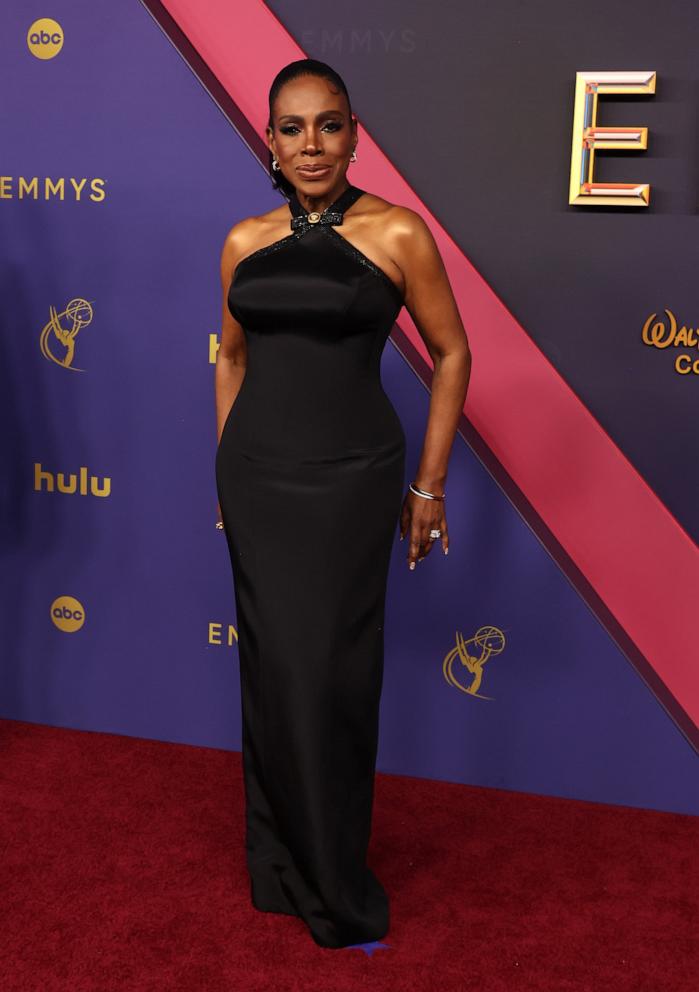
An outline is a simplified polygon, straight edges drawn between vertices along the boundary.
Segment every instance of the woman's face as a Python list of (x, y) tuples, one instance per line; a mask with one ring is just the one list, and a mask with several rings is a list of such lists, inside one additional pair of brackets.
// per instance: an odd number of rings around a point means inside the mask
[(284, 175), (298, 191), (308, 197), (322, 197), (335, 188), (345, 176), (351, 154), (356, 144), (356, 125), (350, 120), (346, 98), (342, 92), (334, 92), (334, 86), (328, 80), (311, 75), (300, 77), (286, 83), (279, 92), (273, 108), (273, 129), (268, 129), (271, 151), (277, 160)]

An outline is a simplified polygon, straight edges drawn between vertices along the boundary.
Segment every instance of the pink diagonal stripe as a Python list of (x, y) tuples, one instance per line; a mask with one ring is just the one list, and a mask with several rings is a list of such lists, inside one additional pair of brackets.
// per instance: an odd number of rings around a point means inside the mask
[[(360, 124), (358, 163), (349, 169), (355, 184), (417, 211), (429, 225), (442, 253), (474, 355), (472, 379), (464, 413), (687, 714), (699, 724), (699, 654), (690, 625), (699, 590), (699, 557), (695, 544), (421, 201)], [(267, 94), (274, 75), (287, 63), (306, 55), (261, 0), (165, 0), (164, 6), (258, 134), (263, 135), (267, 120)], [(429, 355), (406, 309), (398, 321), (403, 332), (429, 365)]]

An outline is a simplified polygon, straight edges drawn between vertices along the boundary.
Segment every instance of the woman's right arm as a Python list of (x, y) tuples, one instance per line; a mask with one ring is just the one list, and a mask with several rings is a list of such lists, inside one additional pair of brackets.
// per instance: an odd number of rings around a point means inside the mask
[(226, 238), (221, 255), (220, 272), (222, 291), (222, 315), (220, 344), (217, 354), (215, 369), (215, 395), (217, 430), (217, 442), (220, 442), (225, 423), (242, 383), (246, 369), (246, 341), (242, 327), (232, 315), (228, 306), (228, 294), (235, 265), (245, 255), (248, 223), (243, 221), (233, 227)]

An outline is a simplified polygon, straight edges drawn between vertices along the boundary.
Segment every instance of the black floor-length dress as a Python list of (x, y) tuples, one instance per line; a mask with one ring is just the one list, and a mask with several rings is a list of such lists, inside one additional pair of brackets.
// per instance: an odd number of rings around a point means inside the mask
[(233, 571), (237, 617), (243, 724), (242, 742), (246, 808), (246, 853), (253, 903), (258, 909), (300, 916), (318, 945), (335, 948), (384, 938), (389, 928), (387, 893), (366, 863), (372, 813), (380, 695), (383, 675), (383, 631), (386, 584), (392, 544), (397, 537), (404, 482), (405, 434), (380, 381), (380, 357), (404, 300), (393, 280), (335, 229), (363, 191), (351, 184), (322, 214), (307, 213), (294, 193), (289, 202), (291, 234), (244, 257), (233, 273), (227, 304), (247, 336), (247, 366), (243, 382), (225, 423), (216, 457), (217, 488)]

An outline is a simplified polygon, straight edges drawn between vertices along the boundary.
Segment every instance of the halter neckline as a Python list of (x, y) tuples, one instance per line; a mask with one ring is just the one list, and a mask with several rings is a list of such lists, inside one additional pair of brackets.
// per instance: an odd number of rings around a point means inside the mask
[(308, 212), (299, 201), (296, 190), (292, 191), (289, 200), (289, 207), (292, 215), (291, 224), (292, 229), (308, 228), (317, 224), (331, 224), (336, 226), (342, 224), (345, 211), (365, 192), (351, 183), (332, 203), (321, 212), (315, 211)]

